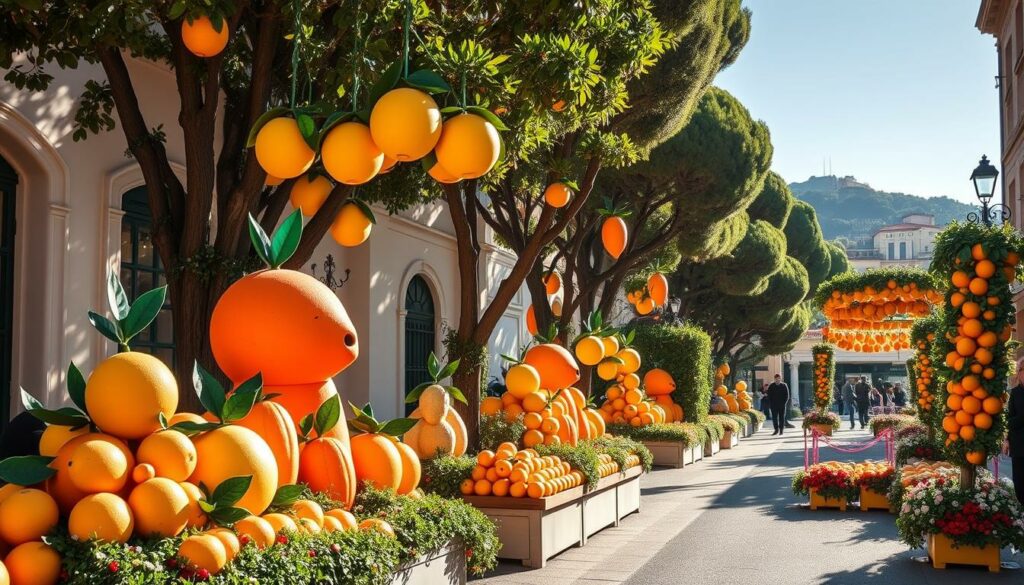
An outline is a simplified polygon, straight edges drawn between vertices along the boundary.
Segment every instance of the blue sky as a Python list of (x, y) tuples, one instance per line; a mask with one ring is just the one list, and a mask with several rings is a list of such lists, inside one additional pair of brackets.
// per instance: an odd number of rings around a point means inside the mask
[(753, 13), (752, 36), (736, 63), (718, 76), (715, 83), (736, 95), (756, 117), (765, 121), (771, 129), (774, 147), (774, 169), (791, 182), (822, 174), (823, 160), (830, 156), (834, 175), (853, 175), (879, 189), (927, 196), (946, 195), (965, 201), (975, 201), (969, 175), (982, 153), (999, 160), (998, 94), (995, 85), (997, 65), (994, 37), (981, 34), (974, 26), (979, 0), (744, 0)]

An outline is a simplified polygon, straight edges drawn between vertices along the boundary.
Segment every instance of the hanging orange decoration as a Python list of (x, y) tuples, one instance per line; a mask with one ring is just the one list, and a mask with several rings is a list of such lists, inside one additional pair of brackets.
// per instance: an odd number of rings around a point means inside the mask
[(200, 16), (190, 19), (185, 19), (182, 23), (181, 33), (184, 46), (196, 56), (206, 58), (215, 56), (224, 50), (228, 43), (230, 36), (228, 23), (221, 19), (219, 30), (207, 16)]
[(613, 259), (618, 259), (625, 250), (628, 236), (628, 229), (624, 220), (618, 216), (609, 216), (603, 221), (601, 229), (601, 238), (604, 249)]

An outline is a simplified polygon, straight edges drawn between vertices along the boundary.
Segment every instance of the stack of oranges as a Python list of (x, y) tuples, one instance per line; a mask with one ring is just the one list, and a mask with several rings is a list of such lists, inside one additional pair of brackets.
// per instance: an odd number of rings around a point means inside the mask
[(814, 363), (814, 376), (815, 406), (820, 409), (827, 409), (832, 402), (835, 371), (834, 354), (830, 345), (820, 343), (812, 348)]
[[(609, 454), (603, 453), (599, 455), (598, 473), (600, 477), (604, 478), (621, 471), (620, 466)], [(634, 454), (629, 454), (626, 459), (626, 468), (628, 469), (640, 465), (640, 457)]]
[[(917, 393), (917, 401), (919, 409), (919, 417), (927, 422), (928, 415), (932, 412), (936, 396), (934, 385), (936, 378), (935, 368), (931, 358), (931, 346), (935, 339), (934, 331), (921, 331), (916, 343), (915, 360), (914, 364), (915, 382)], [(916, 326), (914, 332), (916, 338), (919, 331)], [(931, 320), (926, 320), (921, 323), (927, 323)]]
[[(984, 444), (978, 441), (994, 427), (996, 417), (1002, 413), (1007, 394), (999, 372), (1005, 351), (1004, 343), (1010, 339), (1013, 329), (1007, 318), (1009, 289), (1007, 283), (1015, 281), (1019, 255), (1011, 250), (1004, 258), (989, 259), (986, 247), (979, 243), (970, 247), (970, 260), (962, 261), (963, 256), (956, 258), (954, 270), (948, 279), (950, 283), (948, 328), (944, 337), (949, 349), (944, 361), (951, 371), (947, 385), (946, 413), (942, 421), (942, 428), (947, 434), (947, 446), (961, 440), (964, 444), (966, 462), (975, 465), (984, 464), (989, 454)], [(1001, 281), (992, 285), (993, 277)], [(996, 323), (1006, 323), (1002, 328)]]
[(640, 427), (652, 424), (666, 422), (667, 416), (663, 407), (649, 399), (641, 389), (635, 386), (631, 387), (621, 383), (608, 388), (605, 395), (605, 400), (600, 409), (601, 415), (608, 424), (628, 424), (634, 427)]
[(471, 472), (471, 477), (464, 480), (460, 485), (460, 492), (465, 495), (542, 498), (582, 485), (585, 480), (584, 475), (556, 456), (541, 456), (531, 448), (521, 450), (513, 443), (508, 442), (500, 444), (496, 451), (484, 450), (477, 455), (477, 464)]

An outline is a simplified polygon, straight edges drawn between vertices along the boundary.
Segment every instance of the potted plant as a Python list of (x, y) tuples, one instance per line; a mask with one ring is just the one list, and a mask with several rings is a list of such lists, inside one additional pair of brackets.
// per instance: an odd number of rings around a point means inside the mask
[(855, 465), (855, 479), (860, 491), (860, 510), (865, 511), (873, 509), (891, 510), (888, 498), (888, 493), (892, 485), (895, 475), (894, 467), (886, 462), (873, 462), (869, 461)]
[(804, 415), (802, 426), (806, 431), (815, 430), (824, 435), (831, 436), (835, 430), (839, 429), (841, 425), (841, 419), (836, 413), (829, 411), (813, 410)]
[(797, 473), (794, 477), (792, 485), (794, 493), (801, 495), (808, 495), (810, 499), (810, 508), (816, 511), (819, 507), (836, 508), (845, 511), (848, 502), (856, 498), (860, 490), (854, 479), (853, 468), (849, 463), (827, 462), (813, 465), (806, 469)]
[(992, 573), (1000, 570), (1000, 548), (1011, 546), (1020, 549), (1024, 548), (1024, 511), (1005, 483), (989, 478), (980, 478), (973, 487), (962, 487), (958, 478), (950, 479), (939, 477), (909, 488), (905, 495), (897, 522), (900, 538), (912, 547), (920, 547), (926, 544), (934, 567), (943, 568), (949, 563), (986, 566)]

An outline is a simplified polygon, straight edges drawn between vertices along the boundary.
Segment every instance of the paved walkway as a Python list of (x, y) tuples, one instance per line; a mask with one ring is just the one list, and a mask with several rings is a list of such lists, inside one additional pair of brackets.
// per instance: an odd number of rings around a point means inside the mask
[[(803, 465), (803, 441), (800, 429), (792, 429), (781, 439), (764, 430), (741, 442), (740, 446), (681, 470), (657, 469), (642, 479), (641, 511), (590, 538), (586, 547), (567, 550), (548, 562), (543, 570), (527, 570), (517, 564), (503, 562), (493, 575), (475, 582), (483, 584), (555, 584), (606, 585), (617, 583), (644, 585), (689, 583), (723, 585), (747, 585), (767, 578), (773, 585), (901, 583), (926, 585), (951, 583), (1024, 583), (1024, 571), (1005, 571), (997, 576), (969, 568), (938, 571), (912, 560), (923, 551), (911, 551), (897, 539), (894, 516), (880, 512), (807, 511), (790, 489), (791, 475)], [(867, 432), (843, 430), (837, 439), (867, 439)], [(1004, 552), (1004, 559), (1024, 563), (1024, 554), (1013, 557)], [(881, 459), (881, 448), (867, 456)], [(823, 451), (822, 459), (841, 459)]]

